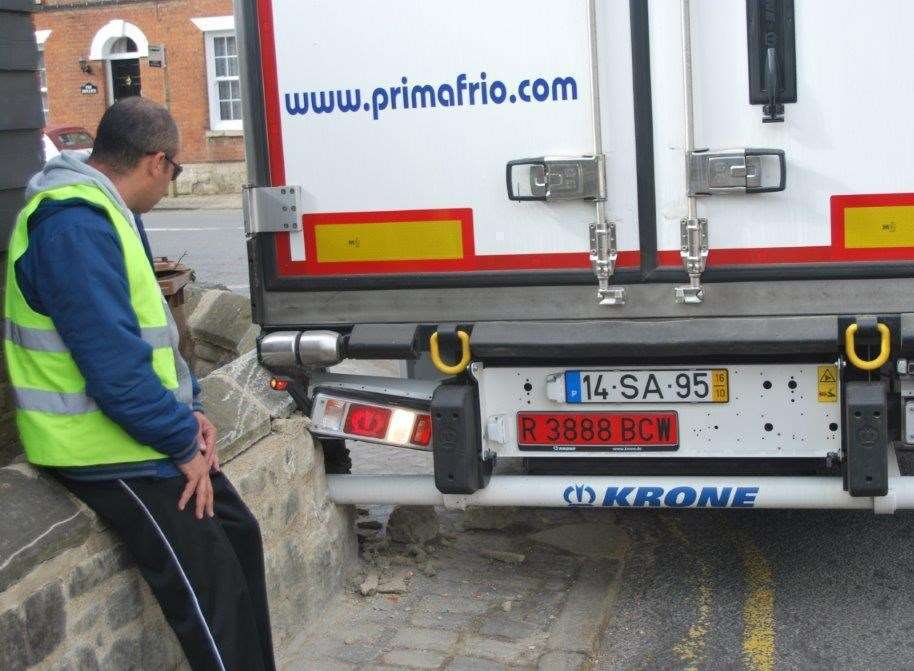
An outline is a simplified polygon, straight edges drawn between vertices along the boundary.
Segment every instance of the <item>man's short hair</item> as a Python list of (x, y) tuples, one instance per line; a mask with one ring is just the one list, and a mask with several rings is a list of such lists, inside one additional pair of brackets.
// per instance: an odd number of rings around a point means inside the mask
[(177, 126), (169, 111), (162, 106), (145, 98), (136, 96), (119, 100), (106, 110), (98, 126), (91, 158), (119, 172), (130, 171), (146, 155), (160, 151), (173, 158), (179, 147), (179, 134)]

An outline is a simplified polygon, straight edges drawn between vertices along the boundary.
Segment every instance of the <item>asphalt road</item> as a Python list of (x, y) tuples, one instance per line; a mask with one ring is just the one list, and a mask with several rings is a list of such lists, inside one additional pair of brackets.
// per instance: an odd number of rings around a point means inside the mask
[(198, 281), (226, 284), (232, 291), (247, 292), (249, 287), (245, 241), (241, 210), (155, 210), (142, 216), (154, 256), (166, 256), (173, 260), (183, 257), (183, 263), (195, 270)]

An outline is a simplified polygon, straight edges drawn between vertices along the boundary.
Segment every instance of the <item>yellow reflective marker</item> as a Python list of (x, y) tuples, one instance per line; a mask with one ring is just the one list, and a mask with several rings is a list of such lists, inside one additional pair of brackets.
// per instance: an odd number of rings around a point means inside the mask
[(711, 371), (712, 389), (712, 401), (716, 403), (727, 403), (729, 399), (728, 369), (714, 369)]
[(838, 388), (837, 367), (833, 365), (817, 366), (817, 400), (821, 403), (836, 403), (838, 400)]
[(315, 227), (316, 254), (318, 262), (367, 262), (462, 259), (464, 255), (462, 225), (459, 220), (434, 220), (430, 221), (415, 221), (364, 223), (322, 224)]
[(846, 249), (889, 248), (914, 247), (914, 205), (897, 206), (846, 207), (844, 211), (844, 244)]

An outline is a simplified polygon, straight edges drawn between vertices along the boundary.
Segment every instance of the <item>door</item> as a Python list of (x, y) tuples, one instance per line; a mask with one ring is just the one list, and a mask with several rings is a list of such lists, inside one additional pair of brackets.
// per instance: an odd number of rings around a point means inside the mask
[(126, 97), (139, 96), (141, 92), (140, 67), (138, 58), (131, 58), (127, 59), (118, 59), (109, 61), (112, 97), (114, 102)]
[[(680, 268), (681, 219), (689, 213), (683, 156), (687, 147), (684, 79), (683, 8), (690, 5), (693, 128), (696, 149), (769, 148), (784, 151), (787, 181), (783, 191), (768, 193), (721, 193), (696, 198), (697, 216), (708, 220), (708, 269), (778, 266), (777, 275), (812, 278), (823, 273), (851, 277), (874, 273), (874, 267), (914, 261), (914, 127), (909, 121), (914, 92), (904, 65), (908, 60), (908, 35), (914, 26), (914, 5), (906, 0), (886, 0), (863, 4), (853, 1), (751, 0), (745, 1), (693, 0), (689, 3), (649, 0), (659, 266)], [(754, 30), (774, 46), (783, 118), (765, 119), (764, 98), (751, 93), (752, 83), (764, 85), (766, 62), (751, 50)], [(912, 276), (911, 263), (905, 263), (897, 271)], [(774, 167), (767, 178), (777, 181)]]
[[(591, 228), (599, 214), (593, 199), (521, 202), (508, 200), (505, 166), (511, 161), (533, 157), (577, 157), (605, 153), (607, 194), (601, 219), (615, 223), (619, 266), (639, 266), (628, 5), (622, 2), (598, 2), (595, 17), (587, 0), (516, 0), (443, 3), (403, 0), (390, 3), (328, 3), (318, 0), (264, 0), (258, 3), (272, 183), (303, 186), (303, 232), (276, 235), (276, 274), (288, 284), (299, 278), (305, 287), (414, 286), (417, 281), (451, 287), (471, 284), (479, 278), (525, 284), (556, 282), (596, 283), (591, 265)], [(529, 190), (531, 177), (520, 170), (512, 188)], [(602, 104), (597, 114), (596, 80)]]

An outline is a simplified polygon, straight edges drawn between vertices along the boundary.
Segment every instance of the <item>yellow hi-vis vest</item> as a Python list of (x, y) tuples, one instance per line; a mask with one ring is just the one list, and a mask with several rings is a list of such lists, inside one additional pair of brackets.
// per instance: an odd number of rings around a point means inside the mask
[(86, 392), (86, 381), (50, 318), (31, 309), (17, 283), (15, 263), (27, 250), (29, 243), (27, 221), (44, 199), (64, 200), (76, 198), (102, 208), (116, 231), (124, 257), (131, 302), (144, 340), (153, 347), (151, 366), (165, 387), (175, 391), (179, 386), (168, 318), (160, 289), (138, 234), (122, 212), (102, 189), (87, 183), (53, 188), (34, 195), (19, 214), (11, 237), (6, 268), (4, 353), (17, 405), (17, 424), (27, 459), (32, 463), (46, 466), (73, 467), (135, 462), (168, 458), (160, 452), (133, 439), (116, 423), (103, 414)]

